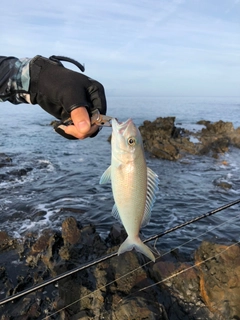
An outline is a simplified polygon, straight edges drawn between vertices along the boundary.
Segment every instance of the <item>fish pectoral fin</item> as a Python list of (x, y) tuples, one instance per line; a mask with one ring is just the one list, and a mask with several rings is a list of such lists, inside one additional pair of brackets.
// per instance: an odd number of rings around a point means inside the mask
[(110, 182), (111, 180), (111, 167), (110, 165), (102, 175), (100, 179), (100, 182), (98, 183), (103, 184)]
[(156, 194), (158, 190), (158, 186), (159, 180), (157, 174), (149, 168), (147, 168), (147, 195), (146, 200), (145, 209), (142, 221), (141, 223), (141, 227), (143, 227), (147, 225), (148, 224), (151, 217), (151, 212), (156, 199)]

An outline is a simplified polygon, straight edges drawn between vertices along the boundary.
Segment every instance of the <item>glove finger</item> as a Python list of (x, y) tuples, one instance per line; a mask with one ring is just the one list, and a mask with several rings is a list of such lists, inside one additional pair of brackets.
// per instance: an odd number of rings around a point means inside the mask
[(92, 85), (87, 88), (87, 93), (88, 91), (89, 98), (92, 104), (91, 109), (91, 111), (98, 109), (100, 112), (100, 113), (105, 115), (107, 110), (107, 106), (106, 99), (105, 95), (104, 88), (99, 82), (95, 80), (90, 80), (92, 81)]

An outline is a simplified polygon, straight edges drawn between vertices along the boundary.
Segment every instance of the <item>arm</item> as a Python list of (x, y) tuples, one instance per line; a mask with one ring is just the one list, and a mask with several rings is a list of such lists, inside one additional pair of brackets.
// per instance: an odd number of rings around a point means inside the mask
[(40, 56), (30, 59), (20, 59), (13, 57), (0, 56), (0, 102), (8, 101), (15, 104), (26, 103), (38, 104), (46, 111), (55, 117), (63, 121), (70, 117), (72, 118), (74, 124), (66, 128), (66, 133), (79, 139), (83, 139), (89, 136), (94, 136), (99, 131), (97, 126), (91, 126), (89, 117), (94, 109), (99, 109), (101, 114), (106, 114), (106, 100), (103, 86), (98, 82), (80, 73), (67, 69), (60, 63), (55, 62)]
[(26, 58), (20, 59), (13, 57), (0, 56), (0, 102), (8, 101), (14, 104), (25, 103), (29, 102), (28, 100), (29, 96), (28, 94), (30, 77), (29, 76), (29, 63), (31, 59)]

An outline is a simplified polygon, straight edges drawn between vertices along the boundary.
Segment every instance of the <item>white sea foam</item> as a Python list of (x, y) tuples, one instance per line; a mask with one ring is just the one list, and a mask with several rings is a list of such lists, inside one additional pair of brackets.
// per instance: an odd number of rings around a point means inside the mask
[(189, 141), (193, 143), (201, 143), (199, 139), (193, 136), (190, 136), (190, 137)]
[(50, 161), (46, 159), (42, 159), (38, 160), (39, 165), (40, 164), (43, 164), (47, 166), (45, 167), (43, 168), (46, 169), (46, 170), (51, 172), (55, 170), (55, 168), (51, 161)]
[[(42, 128), (41, 135), (36, 131), (35, 120), (36, 114), (27, 110), (24, 116), (26, 120), (19, 129), (23, 135), (16, 135), (15, 131), (8, 128), (12, 126), (12, 117), (3, 117), (1, 152), (8, 154), (13, 160), (10, 166), (0, 168), (0, 172), (4, 175), (14, 169), (21, 168), (33, 168), (24, 176), (9, 176), (9, 181), (1, 179), (0, 184), (0, 193), (1, 229), (21, 238), (25, 232), (31, 228), (36, 231), (49, 227), (60, 227), (67, 214), (59, 210), (65, 207), (87, 209), (87, 213), (80, 216), (85, 222), (92, 221), (103, 232), (109, 232), (112, 224), (112, 218), (108, 219), (113, 201), (110, 188), (103, 191), (98, 185), (99, 179), (103, 171), (110, 163), (110, 144), (106, 141), (110, 133), (108, 128), (103, 129), (97, 138), (69, 142), (55, 134), (49, 135), (49, 130)], [(156, 221), (156, 225), (146, 226), (145, 232), (158, 233), (160, 224), (165, 229), (170, 228), (179, 223), (232, 201), (240, 195), (240, 181), (239, 177), (240, 159), (240, 149), (230, 147), (229, 152), (214, 159), (209, 156), (188, 156), (179, 161), (174, 162), (148, 157), (147, 164), (160, 176), (160, 191), (153, 211)], [(239, 121), (239, 98), (163, 98), (126, 98), (116, 98), (109, 98), (112, 106), (111, 113), (118, 118), (124, 120), (132, 116), (140, 126), (144, 120), (154, 120), (158, 117), (176, 116), (177, 127), (182, 127), (196, 132), (201, 130), (201, 126), (193, 124), (202, 119), (213, 121), (232, 121), (234, 125)], [(223, 191), (220, 187), (216, 188), (212, 182), (218, 178), (223, 178), (232, 184), (232, 188)], [(196, 227), (196, 234), (208, 226), (210, 220), (204, 220), (198, 224), (191, 225), (191, 230)], [(175, 234), (171, 234), (166, 245), (172, 246), (173, 241), (178, 241)], [(41, 113), (37, 121), (46, 123), (46, 113)], [(18, 109), (14, 108), (14, 113), (22, 114), (23, 105)], [(222, 220), (226, 219), (227, 213), (218, 213)], [(235, 205), (232, 214), (239, 209)], [(190, 237), (186, 232), (185, 238)]]

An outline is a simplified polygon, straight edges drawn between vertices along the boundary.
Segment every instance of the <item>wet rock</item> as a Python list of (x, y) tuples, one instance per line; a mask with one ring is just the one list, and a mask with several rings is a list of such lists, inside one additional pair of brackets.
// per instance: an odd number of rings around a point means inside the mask
[(45, 217), (47, 213), (47, 211), (43, 210), (36, 210), (32, 216), (32, 219), (37, 222), (38, 222), (45, 219)]
[(6, 275), (6, 268), (2, 266), (0, 266), (0, 280), (4, 278)]
[(220, 121), (213, 123), (207, 121), (206, 120), (205, 125), (207, 127), (202, 129), (202, 133), (203, 135), (216, 134), (228, 134), (228, 135), (234, 132), (234, 128), (232, 123), (230, 122), (225, 122), (221, 120)]
[(6, 166), (11, 166), (12, 164), (12, 158), (3, 153), (0, 153), (0, 168)]
[(49, 229), (45, 229), (42, 233), (41, 235), (32, 246), (31, 249), (32, 253), (36, 253), (43, 252), (47, 249), (49, 242), (50, 237), (52, 237), (54, 233), (53, 230)]
[(214, 180), (213, 183), (215, 186), (225, 189), (230, 189), (232, 188), (232, 184), (225, 180), (220, 178), (218, 178)]
[(53, 276), (57, 276), (57, 272), (55, 271), (55, 267), (57, 263), (60, 259), (59, 254), (60, 248), (61, 248), (63, 244), (63, 240), (60, 234), (61, 233), (56, 232), (52, 235), (51, 235), (49, 239), (47, 244), (47, 248), (41, 255), (41, 260), (47, 268), (49, 268)]
[(239, 245), (230, 246), (207, 242), (203, 242), (195, 254), (196, 264), (198, 266), (200, 279), (200, 291), (202, 298), (209, 310), (215, 314), (220, 319), (240, 319), (240, 305), (239, 301), (240, 293), (240, 249)]
[[(110, 284), (110, 292), (115, 295), (112, 298), (111, 315), (113, 319), (168, 319), (165, 307), (161, 304), (159, 299), (155, 299), (160, 294), (157, 286), (152, 289), (141, 291), (144, 288), (150, 287), (153, 283), (146, 269), (140, 266), (146, 263), (146, 258), (134, 251), (124, 253), (121, 257), (112, 258), (108, 268), (108, 282), (110, 279), (114, 280), (114, 286)], [(151, 262), (151, 268), (153, 264)]]
[(143, 125), (139, 127), (140, 132), (142, 136), (145, 149), (153, 155), (159, 158), (170, 160), (175, 160), (179, 158), (179, 153), (178, 148), (171, 143), (171, 139), (176, 139), (180, 137), (182, 129), (178, 128), (174, 126), (175, 117), (160, 118), (161, 117), (156, 119), (156, 120), (152, 122), (148, 121), (144, 121)]
[[(180, 262), (172, 256), (169, 262), (169, 258), (165, 261), (160, 261), (154, 264), (151, 273), (152, 278), (158, 283), (162, 293), (160, 300), (168, 312), (171, 316), (170, 319), (211, 319), (213, 315), (206, 309), (199, 292), (199, 280), (197, 271), (192, 266), (192, 264), (184, 262)], [(192, 318), (187, 317), (191, 315)]]
[(3, 231), (0, 231), (0, 252), (7, 250), (14, 249), (16, 248), (17, 242), (17, 241), (8, 235), (7, 232)]
[(79, 242), (81, 237), (81, 233), (79, 227), (78, 229), (78, 224), (75, 218), (71, 217), (68, 217), (62, 224), (62, 235), (64, 242), (65, 245), (71, 244), (75, 244)]
[(176, 160), (182, 158), (185, 154), (204, 155), (210, 154), (217, 159), (219, 153), (224, 153), (228, 151), (230, 146), (234, 146), (240, 148), (240, 128), (234, 129), (233, 124), (230, 122), (219, 121), (214, 123), (204, 120), (199, 121), (198, 124), (204, 125), (206, 127), (197, 132), (193, 131), (192, 132), (175, 126), (175, 117), (171, 117), (161, 118), (161, 117), (152, 122), (148, 121), (144, 121), (143, 125), (139, 127), (142, 136), (145, 149), (153, 156), (163, 159), (170, 160)]
[[(239, 300), (240, 292), (240, 246), (229, 247), (225, 244), (215, 244), (204, 241), (195, 253), (195, 260), (188, 255), (174, 251), (157, 259), (156, 263), (151, 262), (144, 256), (134, 250), (101, 262), (73, 273), (54, 284), (32, 293), (14, 302), (14, 308), (10, 308), (8, 304), (0, 308), (0, 319), (19, 319), (19, 315), (24, 319), (40, 319), (55, 314), (50, 319), (102, 319), (109, 320), (130, 319), (197, 320), (204, 319), (220, 320), (240, 318)], [(92, 262), (108, 253), (117, 251), (120, 243), (125, 239), (126, 235), (121, 225), (114, 225), (105, 240), (101, 238), (94, 225), (81, 226), (74, 218), (70, 217), (63, 222), (62, 233), (49, 229), (44, 231), (40, 237), (36, 238), (30, 234), (31, 240), (23, 242), (24, 246), (24, 255), (21, 254), (21, 263), (17, 269), (18, 274), (13, 275), (13, 269), (11, 265), (0, 265), (0, 278), (1, 294), (12, 295), (54, 276), (59, 275), (76, 267)], [(13, 251), (4, 251), (2, 255), (9, 254)]]
[[(117, 319), (126, 320), (130, 319), (141, 320), (145, 319), (154, 320), (169, 320), (167, 313), (165, 309), (161, 304), (157, 303), (158, 302), (153, 303), (146, 298), (140, 297), (131, 297), (126, 301), (122, 303), (114, 310), (113, 314), (110, 319), (119, 320)], [(149, 305), (151, 305), (151, 308), (149, 308)]]
[(63, 207), (61, 209), (60, 207), (59, 213), (66, 212), (71, 212), (77, 214), (82, 214), (86, 212), (87, 211), (79, 208)]
[(108, 236), (106, 240), (108, 242), (112, 245), (118, 245), (122, 243), (126, 238), (127, 236), (127, 234), (123, 226), (119, 224), (114, 224), (111, 228)]
[(9, 305), (9, 308), (5, 308), (7, 309), (1, 314), (1, 308), (0, 311), (0, 315), (2, 315), (1, 320), (9, 319), (11, 320), (15, 320), (22, 319), (20, 320), (37, 319), (41, 319), (43, 318), (42, 307), (44, 305), (42, 299), (41, 299), (39, 294), (31, 294), (26, 297), (22, 298), (20, 301), (15, 302), (13, 306)]
[(205, 120), (199, 120), (197, 123), (197, 124), (206, 126), (207, 128), (207, 125), (211, 123), (211, 121)]
[(27, 168), (23, 168), (10, 171), (9, 174), (14, 176), (23, 177), (21, 176), (26, 176), (28, 173), (29, 172), (33, 170), (33, 168), (29, 168), (31, 167)]
[(168, 160), (175, 160), (179, 159), (180, 155), (179, 150), (173, 145), (169, 143), (165, 143), (161, 145), (163, 146), (160, 148), (159, 147), (161, 144), (158, 143), (157, 145), (154, 143), (150, 150), (151, 154), (155, 157)]
[(28, 273), (26, 276), (21, 276), (19, 275), (15, 278), (17, 278), (17, 284), (12, 290), (11, 294), (15, 294), (22, 291), (23, 290), (27, 287), (31, 286), (33, 283), (33, 279)]
[(75, 219), (76, 218), (71, 217), (66, 219), (63, 224), (62, 231), (62, 236), (64, 240), (64, 246), (62, 246), (59, 253), (61, 257), (61, 259), (66, 260), (70, 260), (73, 262), (77, 262), (80, 260), (83, 262), (90, 260), (88, 259), (93, 259), (105, 253), (106, 251), (106, 246), (104, 242), (96, 231), (95, 225), (90, 225), (83, 227), (80, 226)]
[(57, 246), (57, 242), (62, 240), (60, 239), (59, 241), (59, 236), (54, 231), (50, 229), (45, 229), (42, 233), (39, 238), (35, 239), (34, 243), (33, 241), (34, 237), (32, 239), (30, 234), (29, 236), (31, 241), (27, 243), (26, 241), (24, 245), (19, 252), (19, 254), (21, 258), (25, 257), (26, 259), (26, 263), (31, 267), (37, 267), (39, 264), (39, 262), (44, 262), (42, 263), (46, 264), (49, 268), (51, 265), (54, 248)]

